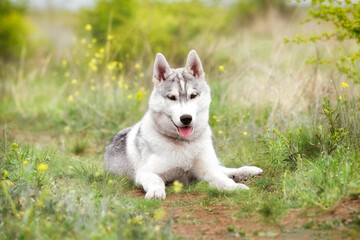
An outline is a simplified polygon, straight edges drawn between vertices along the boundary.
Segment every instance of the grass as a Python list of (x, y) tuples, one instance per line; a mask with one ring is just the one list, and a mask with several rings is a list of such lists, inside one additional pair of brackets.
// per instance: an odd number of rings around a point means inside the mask
[[(250, 191), (231, 192), (215, 190), (202, 181), (184, 187), (178, 192), (173, 185), (166, 188), (167, 197), (175, 201), (144, 200), (140, 188), (127, 178), (106, 173), (103, 168), (102, 157), (106, 144), (115, 132), (140, 120), (147, 108), (147, 100), (151, 91), (151, 67), (128, 62), (129, 69), (123, 69), (120, 63), (111, 60), (96, 63), (97, 71), (88, 63), (90, 58), (102, 53), (101, 49), (89, 49), (79, 41), (69, 53), (70, 57), (59, 56), (59, 60), (52, 60), (49, 65), (37, 63), (35, 70), (17, 69), (13, 75), (9, 70), (1, 83), (0, 119), (2, 127), (0, 162), (1, 187), (0, 192), (0, 239), (115, 239), (179, 239), (171, 228), (178, 220), (185, 226), (207, 223), (197, 215), (199, 209), (209, 212), (220, 206), (233, 210), (233, 219), (259, 218), (265, 226), (272, 226), (280, 232), (289, 231), (281, 220), (293, 209), (327, 212), (337, 203), (358, 197), (360, 192), (359, 105), (359, 86), (344, 87), (340, 84), (347, 80), (328, 66), (308, 66), (303, 62), (315, 52), (311, 46), (291, 46), (282, 44), (282, 38), (302, 29), (293, 24), (285, 28), (281, 21), (274, 28), (275, 35), (271, 36), (251, 30), (244, 30), (242, 37), (234, 36), (230, 39), (219, 39), (217, 49), (197, 49), (201, 56), (215, 56), (204, 61), (209, 83), (212, 89), (212, 102), (209, 121), (214, 133), (213, 140), (218, 155), (224, 165), (231, 167), (246, 165), (255, 165), (264, 169), (264, 176), (247, 180)], [(304, 225), (304, 229), (332, 230), (345, 229), (344, 236), (359, 236), (359, 208), (347, 222), (330, 219), (326, 222), (310, 221)], [(277, 232), (260, 229), (252, 231), (230, 224), (222, 227), (233, 236), (277, 236)], [(191, 212), (181, 219), (170, 212), (183, 208)], [(337, 44), (322, 46), (321, 51), (335, 51)], [(220, 70), (218, 59), (230, 59)], [(25, 75), (20, 78), (16, 72), (21, 70)], [(349, 52), (354, 46), (351, 42), (348, 46)], [(186, 201), (178, 200), (189, 195)], [(8, 65), (9, 69), (17, 68), (13, 65)]]

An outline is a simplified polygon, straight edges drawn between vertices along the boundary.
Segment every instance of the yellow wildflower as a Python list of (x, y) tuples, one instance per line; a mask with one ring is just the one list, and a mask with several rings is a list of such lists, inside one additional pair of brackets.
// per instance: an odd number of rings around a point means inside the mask
[(243, 132), (243, 133), (246, 137), (247, 133), (247, 132)]
[(29, 162), (25, 160), (25, 161), (22, 162), (25, 164), (27, 164)]
[(112, 35), (108, 35), (107, 38), (107, 40), (113, 40), (114, 38), (114, 36)]
[(215, 115), (213, 115), (213, 119), (217, 119), (217, 116)]
[(104, 53), (105, 49), (104, 48), (100, 48), (99, 52), (102, 53)]
[(142, 100), (144, 97), (144, 96), (143, 92), (139, 91), (138, 91), (136, 95), (136, 97), (138, 100)]
[(176, 192), (180, 192), (182, 190), (183, 186), (184, 185), (177, 180), (173, 182), (174, 187), (174, 191)]
[(222, 65), (219, 66), (219, 71), (222, 72), (224, 72), (224, 66)]
[(92, 29), (92, 25), (88, 24), (86, 24), (85, 29), (87, 31), (91, 31)]
[(110, 185), (114, 182), (112, 180), (108, 180), (107, 184)]
[(129, 99), (132, 99), (133, 96), (130, 94), (126, 97)]
[(38, 171), (42, 172), (43, 171), (47, 170), (48, 169), (48, 165), (43, 163), (39, 164), (37, 167)]
[(134, 69), (140, 69), (140, 64), (136, 63), (134, 67), (136, 68)]
[(166, 211), (164, 209), (160, 208), (161, 209), (157, 209), (154, 214), (153, 218), (156, 220), (158, 220), (162, 218), (166, 215)]
[(224, 133), (220, 130), (217, 132), (220, 134)]
[(344, 82), (342, 82), (342, 84), (343, 88), (349, 87), (348, 86), (348, 84)]
[(115, 76), (111, 76), (111, 80), (114, 81), (116, 80), (116, 77)]
[(95, 91), (96, 90), (95, 86), (92, 85), (91, 88), (92, 91)]
[(73, 102), (74, 101), (74, 97), (71, 95), (69, 95), (67, 99), (68, 102)]
[(80, 42), (82, 43), (80, 44), (85, 44), (86, 43), (86, 39), (84, 38), (82, 38)]
[(95, 72), (99, 69), (98, 68), (96, 65), (91, 65), (91, 69)]
[(77, 79), (73, 79), (71, 82), (72, 86), (73, 85), (77, 84)]
[(66, 60), (62, 60), (62, 64), (65, 68), (67, 65), (67, 61)]
[(8, 186), (12, 186), (14, 183), (12, 181), (8, 180), (4, 180), (4, 184), (5, 182)]
[(128, 223), (136, 224), (140, 225), (143, 224), (144, 218), (141, 216), (139, 215), (133, 218), (128, 220)]
[(342, 97), (340, 95), (338, 99), (341, 101), (342, 99)]
[(96, 37), (95, 39), (94, 37), (92, 40), (92, 43), (96, 43), (97, 41)]
[(8, 173), (8, 171), (6, 170), (4, 170), (4, 177), (7, 177)]
[(144, 77), (144, 73), (142, 71), (139, 75), (140, 78), (143, 78)]

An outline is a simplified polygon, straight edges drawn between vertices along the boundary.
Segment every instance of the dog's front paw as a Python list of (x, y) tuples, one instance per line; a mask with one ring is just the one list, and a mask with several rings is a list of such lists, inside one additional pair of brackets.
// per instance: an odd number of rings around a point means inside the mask
[(146, 199), (154, 199), (152, 198), (161, 199), (165, 199), (166, 197), (165, 189), (163, 188), (153, 188), (148, 190), (145, 196)]
[(235, 189), (240, 190), (247, 190), (251, 189), (247, 186), (243, 184), (238, 183), (238, 185), (237, 183)]
[(263, 170), (260, 168), (253, 166), (245, 166), (238, 168), (236, 172), (232, 175), (232, 178), (236, 181), (247, 180), (248, 177), (253, 176), (259, 175), (262, 174)]

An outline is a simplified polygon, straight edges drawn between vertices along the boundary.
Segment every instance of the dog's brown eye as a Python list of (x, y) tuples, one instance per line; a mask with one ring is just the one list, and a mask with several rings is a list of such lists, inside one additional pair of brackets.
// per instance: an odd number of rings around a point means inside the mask
[(173, 101), (177, 100), (176, 99), (176, 97), (172, 95), (168, 95), (170, 96), (167, 96), (167, 98)]
[(197, 97), (198, 95), (198, 93), (193, 93), (190, 95), (190, 99), (193, 99)]

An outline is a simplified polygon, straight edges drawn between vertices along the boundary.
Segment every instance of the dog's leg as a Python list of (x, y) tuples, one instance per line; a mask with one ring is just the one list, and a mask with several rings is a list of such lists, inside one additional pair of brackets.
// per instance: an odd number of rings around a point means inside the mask
[(245, 180), (247, 180), (248, 177), (258, 175), (262, 173), (263, 171), (262, 169), (254, 166), (245, 166), (238, 168), (228, 168), (221, 166), (220, 167), (221, 171), (227, 176), (232, 179), (236, 181)]
[(161, 177), (154, 173), (147, 171), (143, 170), (139, 170), (136, 175), (136, 183), (142, 185), (146, 193), (145, 198), (147, 199), (156, 198), (161, 199), (165, 199), (166, 197), (165, 188), (165, 184)]
[(211, 149), (207, 149), (207, 151), (204, 151), (201, 157), (195, 161), (192, 170), (192, 172), (195, 176), (198, 179), (207, 181), (210, 185), (222, 190), (248, 189), (250, 189), (246, 185), (242, 184), (236, 183), (231, 179), (223, 172), (221, 167), (218, 163), (218, 160), (214, 150), (211, 146)]

